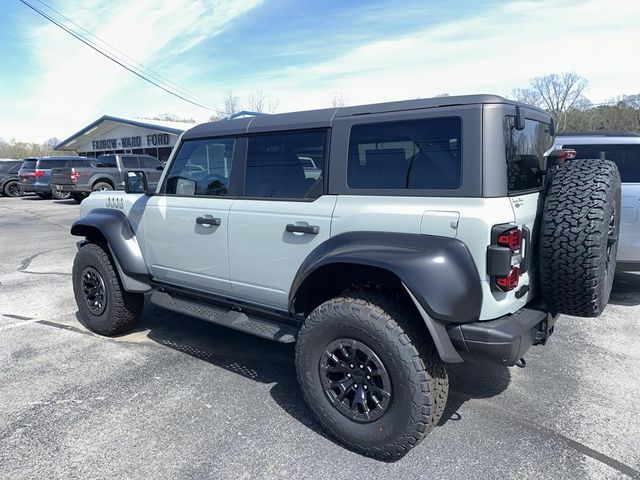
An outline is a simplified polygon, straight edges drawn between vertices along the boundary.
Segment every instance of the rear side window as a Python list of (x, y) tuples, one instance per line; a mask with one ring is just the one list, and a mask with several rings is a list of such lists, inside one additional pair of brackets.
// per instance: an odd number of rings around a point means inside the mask
[(509, 194), (537, 190), (542, 187), (544, 177), (543, 173), (545, 164), (544, 155), (553, 144), (553, 138), (549, 133), (551, 125), (530, 119), (525, 119), (525, 128), (521, 130), (515, 130), (515, 117), (507, 116), (504, 120), (504, 128), (505, 148), (507, 167), (508, 189)]
[(136, 168), (140, 168), (140, 165), (138, 161), (138, 157), (134, 156), (124, 156), (122, 159), (123, 167), (126, 168), (134, 169)]
[(36, 159), (32, 159), (28, 160), (24, 160), (22, 164), (21, 168), (31, 170), (36, 169), (37, 161)]
[(306, 131), (256, 135), (249, 138), (248, 145), (244, 195), (248, 197), (281, 198), (315, 198), (321, 195), (323, 191), (322, 186), (327, 135), (326, 131)]
[(229, 180), (230, 176), (235, 143), (235, 138), (215, 138), (217, 139), (188, 140), (183, 143), (170, 166), (164, 193), (185, 196), (203, 195), (212, 196), (224, 196), (228, 195)]
[(461, 151), (461, 119), (457, 117), (436, 118), (356, 125), (352, 127), (350, 136), (347, 181), (349, 187), (355, 189), (455, 189), (460, 187), (462, 162)]
[(102, 165), (101, 166), (101, 167), (108, 168), (117, 168), (116, 156), (114, 155), (102, 155), (97, 157), (97, 163)]
[(77, 159), (75, 160), (71, 160), (71, 167), (79, 168), (80, 167), (84, 167), (88, 164), (86, 160), (82, 159)]
[(38, 161), (37, 168), (40, 169), (45, 169), (62, 168), (70, 166), (70, 160), (66, 159), (65, 160), (55, 159), (42, 159)]
[(162, 165), (157, 160), (151, 157), (138, 157), (139, 159), (140, 164), (141, 168), (150, 169), (155, 169)]
[(622, 182), (629, 183), (640, 183), (640, 145), (629, 145), (619, 144), (617, 145), (563, 145), (563, 148), (573, 149), (577, 151), (577, 159), (597, 158), (611, 160), (616, 164), (620, 173)]

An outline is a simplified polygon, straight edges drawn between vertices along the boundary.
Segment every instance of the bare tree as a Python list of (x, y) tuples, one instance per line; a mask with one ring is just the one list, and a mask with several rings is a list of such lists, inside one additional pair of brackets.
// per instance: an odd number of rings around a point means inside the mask
[(337, 91), (332, 93), (331, 102), (332, 107), (337, 108), (343, 107), (347, 106), (347, 101), (342, 92)]
[(256, 89), (248, 95), (247, 100), (247, 109), (254, 112), (267, 113), (273, 113), (276, 111), (278, 104), (278, 100), (273, 98), (268, 95), (261, 89)]
[(540, 108), (543, 107), (542, 103), (542, 99), (539, 93), (534, 90), (530, 88), (517, 88), (512, 90), (511, 97), (517, 101), (522, 103)]
[(220, 113), (225, 117), (229, 117), (241, 111), (242, 109), (240, 98), (234, 94), (231, 90), (228, 90), (223, 98), (223, 108)]

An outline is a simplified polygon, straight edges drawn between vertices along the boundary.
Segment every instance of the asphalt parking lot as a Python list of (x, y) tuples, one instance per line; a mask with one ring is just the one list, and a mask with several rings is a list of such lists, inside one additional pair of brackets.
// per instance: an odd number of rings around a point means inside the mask
[(640, 478), (640, 301), (640, 274), (618, 274), (611, 302), (601, 319), (561, 318), (548, 345), (530, 350), (526, 368), (503, 368), (466, 364), (449, 366), (451, 392), (443, 419), (431, 435), (404, 458), (394, 463), (382, 463), (350, 452), (326, 437), (319, 429), (297, 389), (292, 348), (147, 306), (137, 331), (117, 338), (104, 338), (88, 332), (77, 322), (70, 275), (76, 240), (68, 231), (80, 208), (72, 201), (47, 201), (26, 197), (0, 199), (0, 478), (394, 478)]

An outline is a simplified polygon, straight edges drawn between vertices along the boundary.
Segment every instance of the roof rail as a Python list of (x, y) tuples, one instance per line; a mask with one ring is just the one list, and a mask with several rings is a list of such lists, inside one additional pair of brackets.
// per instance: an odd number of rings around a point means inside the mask
[(227, 119), (227, 120), (251, 116), (259, 116), (270, 115), (267, 113), (261, 112), (245, 111), (241, 111), (224, 118)]

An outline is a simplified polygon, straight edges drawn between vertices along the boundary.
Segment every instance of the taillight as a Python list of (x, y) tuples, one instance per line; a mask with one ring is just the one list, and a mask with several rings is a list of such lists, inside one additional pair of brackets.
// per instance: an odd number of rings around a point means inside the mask
[(520, 274), (520, 270), (519, 267), (513, 267), (510, 273), (506, 276), (502, 276), (496, 277), (496, 285), (504, 291), (508, 291), (512, 290), (518, 286)]
[(517, 252), (521, 250), (522, 244), (522, 232), (519, 228), (514, 228), (500, 234), (497, 239), (497, 244), (501, 246), (508, 247), (513, 252)]
[(35, 172), (35, 176), (38, 177), (42, 177), (45, 173), (45, 171), (43, 170), (36, 170)]
[[(521, 273), (526, 271), (526, 261), (523, 261), (523, 230), (513, 225), (507, 224), (497, 225), (492, 228), (492, 244), (488, 247), (487, 260), (487, 270), (492, 279), (493, 288), (502, 291), (510, 291), (514, 289), (518, 286)], [(528, 250), (528, 243), (526, 247)]]
[(75, 183), (77, 182), (80, 175), (79, 173), (72, 169), (71, 173), (70, 174), (70, 178), (73, 183)]

